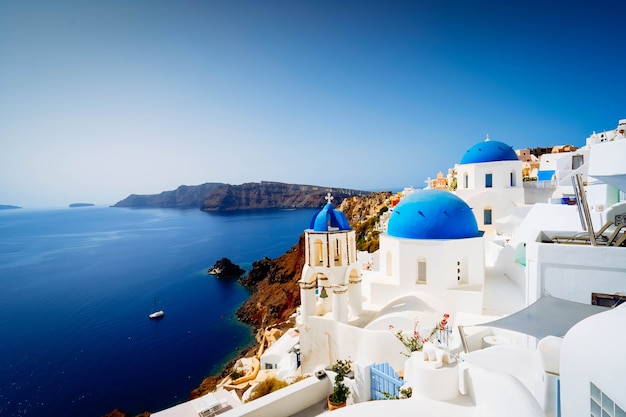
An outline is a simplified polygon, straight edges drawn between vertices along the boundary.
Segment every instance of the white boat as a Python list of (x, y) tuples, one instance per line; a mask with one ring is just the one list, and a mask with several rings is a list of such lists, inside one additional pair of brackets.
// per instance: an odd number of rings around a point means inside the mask
[(160, 311), (156, 311), (150, 314), (149, 317), (151, 319), (158, 319), (163, 318), (165, 314), (163, 310), (158, 310)]
[(156, 310), (156, 299), (154, 302), (153, 311), (150, 315), (149, 313), (149, 318), (152, 320), (160, 319), (164, 317), (165, 314), (163, 310)]

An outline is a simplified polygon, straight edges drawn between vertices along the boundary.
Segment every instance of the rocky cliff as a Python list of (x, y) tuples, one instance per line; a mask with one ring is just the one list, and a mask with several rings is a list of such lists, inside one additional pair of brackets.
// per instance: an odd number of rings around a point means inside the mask
[(181, 185), (176, 190), (170, 191), (166, 191), (153, 195), (142, 195), (132, 194), (117, 203), (112, 207), (142, 207), (165, 208), (200, 208), (211, 191), (211, 190), (219, 186), (226, 185), (222, 183), (207, 183), (199, 185), (191, 186)]
[(117, 203), (112, 207), (147, 207), (170, 208), (200, 208), (205, 211), (227, 211), (284, 208), (318, 208), (324, 204), (324, 196), (330, 191), (333, 195), (335, 204), (339, 204), (346, 197), (368, 195), (368, 191), (338, 188), (263, 181), (259, 183), (247, 183), (239, 185), (233, 185), (221, 183), (210, 183), (194, 186), (181, 186), (172, 191), (165, 191), (156, 195), (139, 195), (133, 194)]
[(252, 293), (248, 300), (240, 307), (236, 314), (240, 321), (258, 328), (279, 323), (288, 319), (300, 302), (299, 281), (304, 264), (304, 235), (301, 235), (298, 243), (277, 259), (265, 258), (253, 263), (253, 268), (247, 275), (239, 280), (241, 284), (251, 289)]
[[(253, 268), (246, 276), (239, 279), (239, 283), (251, 289), (252, 293), (246, 302), (236, 311), (236, 317), (241, 321), (257, 329), (257, 342), (259, 342), (259, 331), (268, 326), (290, 328), (294, 324), (286, 322), (300, 304), (300, 295), (298, 282), (301, 276), (304, 260), (304, 240), (302, 235), (297, 244), (277, 259), (264, 258), (253, 263)], [(191, 392), (189, 399), (194, 399), (213, 391), (221, 380), (229, 375), (236, 360), (236, 358), (227, 363), (225, 367), (220, 373), (205, 378), (196, 389)], [(255, 355), (259, 344), (242, 349), (239, 353), (240, 357), (247, 357)]]
[(279, 208), (318, 208), (324, 205), (324, 197), (328, 192), (332, 193), (335, 202), (340, 202), (347, 197), (354, 196), (363, 196), (370, 193), (366, 191), (307, 185), (291, 184), (263, 181), (259, 183), (247, 183), (239, 185), (232, 185), (224, 184), (211, 190), (200, 209), (206, 211), (222, 211)]

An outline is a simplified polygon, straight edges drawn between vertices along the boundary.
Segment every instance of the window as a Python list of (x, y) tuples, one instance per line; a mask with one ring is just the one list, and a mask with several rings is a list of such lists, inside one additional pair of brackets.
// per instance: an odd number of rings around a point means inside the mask
[(626, 412), (610, 397), (599, 388), (594, 383), (590, 382), (591, 412), (591, 417), (597, 417), (610, 416), (621, 417), (626, 416)]
[(460, 284), (466, 284), (468, 283), (467, 272), (467, 258), (463, 258), (457, 261), (457, 283)]
[(335, 247), (334, 256), (335, 266), (341, 266), (341, 241), (338, 239), (336, 239), (335, 242)]
[(323, 245), (322, 240), (318, 239), (314, 241), (314, 266), (322, 266), (324, 262), (323, 261)]
[(424, 259), (418, 259), (417, 262), (417, 276), (416, 283), (419, 284), (426, 284), (427, 282), (427, 277), (426, 260)]
[(469, 188), (469, 176), (466, 172), (464, 175), (464, 187), (465, 189)]
[(489, 207), (488, 207), (484, 209), (484, 219), (483, 224), (486, 225), (491, 225), (492, 223), (492, 209)]
[(515, 187), (516, 185), (515, 176), (515, 172), (511, 172), (510, 175), (510, 185), (511, 187)]
[(575, 170), (581, 167), (584, 163), (584, 155), (573, 155), (572, 158), (572, 169)]
[(487, 173), (485, 176), (485, 187), (488, 188), (492, 188), (492, 173)]

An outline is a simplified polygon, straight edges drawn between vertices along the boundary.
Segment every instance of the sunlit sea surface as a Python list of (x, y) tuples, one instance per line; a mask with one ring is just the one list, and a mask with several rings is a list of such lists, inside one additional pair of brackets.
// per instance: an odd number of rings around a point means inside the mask
[[(203, 378), (215, 372), (241, 348), (253, 342), (251, 330), (234, 319), (234, 313), (250, 293), (233, 281), (222, 281), (206, 274), (218, 258), (227, 257), (248, 271), (253, 262), (264, 257), (276, 258), (296, 243), (301, 232), (308, 227), (315, 210), (279, 210), (250, 213), (210, 214), (197, 210), (86, 207), (52, 210), (0, 210), (0, 416), (30, 416), (55, 415), (97, 417), (119, 408), (134, 415), (147, 410), (155, 412), (184, 401)], [(148, 317), (154, 303), (165, 312), (165, 319), (151, 322)]]

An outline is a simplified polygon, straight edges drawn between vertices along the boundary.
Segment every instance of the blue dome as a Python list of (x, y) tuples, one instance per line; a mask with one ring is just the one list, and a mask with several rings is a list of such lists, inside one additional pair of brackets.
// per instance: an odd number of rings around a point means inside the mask
[(456, 239), (476, 237), (483, 235), (479, 232), (476, 220), (469, 206), (460, 198), (448, 191), (431, 189), (417, 191), (402, 199), (394, 209), (389, 219), (387, 234), (394, 237), (416, 239)]
[(335, 210), (331, 203), (327, 203), (312, 219), (310, 225), (310, 229), (317, 232), (339, 231), (352, 230), (345, 215), (341, 211)]
[(514, 161), (519, 159), (512, 147), (502, 142), (496, 141), (486, 140), (471, 147), (462, 157), (460, 164), (469, 164), (486, 162), (507, 161)]

